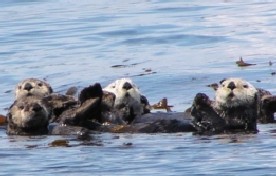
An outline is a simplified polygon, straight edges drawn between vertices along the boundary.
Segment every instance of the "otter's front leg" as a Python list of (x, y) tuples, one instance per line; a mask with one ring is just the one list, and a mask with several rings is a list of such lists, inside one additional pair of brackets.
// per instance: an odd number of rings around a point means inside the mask
[(212, 104), (207, 95), (203, 93), (199, 93), (195, 96), (193, 104), (191, 108), (191, 114), (194, 118), (192, 122), (192, 124), (196, 129), (199, 133), (204, 133), (208, 132), (217, 133), (221, 132), (224, 130), (226, 125), (224, 120), (216, 113), (212, 106)]
[(259, 122), (262, 123), (273, 123), (275, 122), (274, 118), (274, 114), (276, 111), (276, 96), (274, 95), (266, 95), (262, 97), (261, 101), (260, 110), (260, 114), (258, 118)]

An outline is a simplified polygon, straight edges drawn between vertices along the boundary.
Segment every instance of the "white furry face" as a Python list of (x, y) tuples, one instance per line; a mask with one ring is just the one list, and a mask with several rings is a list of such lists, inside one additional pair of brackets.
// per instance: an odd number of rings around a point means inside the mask
[(42, 96), (48, 95), (53, 92), (51, 86), (45, 82), (35, 78), (28, 78), (28, 79), (21, 81), (23, 82), (18, 83), (15, 89), (15, 93), (16, 99), (17, 99), (28, 96), (33, 96), (44, 97)]
[(127, 78), (124, 78), (117, 80), (106, 87), (102, 90), (109, 92), (114, 93), (116, 97), (115, 100), (114, 106), (117, 107), (128, 105), (129, 106), (133, 106), (135, 111), (139, 112), (139, 114), (141, 114), (143, 110), (142, 111), (141, 96), (140, 92), (137, 87), (134, 83), (133, 83), (131, 79)]
[(142, 101), (141, 100), (141, 97), (140, 92), (137, 87), (132, 81), (131, 79), (127, 78), (122, 78), (118, 80), (117, 80), (109, 85), (102, 90), (104, 90), (108, 92), (114, 93), (116, 97), (115, 102), (115, 106), (118, 104), (122, 103), (122, 102), (126, 97), (130, 97), (134, 100), (138, 102)]
[(234, 107), (250, 105), (255, 102), (255, 96), (257, 92), (256, 88), (252, 85), (244, 80), (240, 78), (229, 78), (222, 82), (221, 84), (216, 91), (215, 99), (215, 103), (217, 108), (222, 107)]
[(24, 128), (33, 128), (41, 126), (47, 124), (49, 119), (50, 114), (48, 110), (45, 106), (40, 100), (25, 101), (21, 100), (23, 101), (16, 101), (14, 105), (11, 107), (10, 112), (10, 116), (8, 120), (15, 124), (17, 127)]

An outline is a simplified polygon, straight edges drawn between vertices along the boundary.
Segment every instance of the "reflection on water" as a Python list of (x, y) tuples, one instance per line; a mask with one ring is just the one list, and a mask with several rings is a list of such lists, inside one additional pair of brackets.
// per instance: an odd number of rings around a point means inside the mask
[[(207, 85), (230, 76), (238, 76), (246, 79), (256, 86), (267, 89), (275, 93), (275, 76), (270, 74), (275, 71), (275, 27), (275, 1), (254, 1), (248, 2), (237, 0), (188, 1), (178, 0), (167, 1), (159, 0), (107, 1), (63, 0), (53, 1), (11, 0), (2, 0), (0, 15), (0, 73), (1, 90), (0, 113), (4, 114), (14, 99), (13, 90), (16, 83), (27, 77), (45, 78), (52, 86), (56, 92), (63, 92), (72, 85), (81, 88), (99, 81), (103, 86), (120, 77), (131, 77), (153, 104), (166, 96), (175, 111), (182, 111), (189, 107), (195, 94), (203, 91), (212, 97), (214, 93)], [(181, 175), (185, 174), (194, 175), (210, 174), (215, 175), (235, 175), (239, 174), (266, 175), (274, 172), (275, 160), (274, 125), (259, 125), (260, 133), (253, 135), (233, 135), (195, 136), (190, 133), (148, 135), (144, 134), (96, 134), (92, 141), (84, 143), (73, 136), (52, 136), (26, 137), (7, 136), (4, 129), (0, 129), (0, 155), (2, 159), (0, 171), (8, 175), (19, 173), (24, 175), (45, 174), (67, 174), (122, 175), (136, 175), (140, 174), (155, 175)], [(258, 65), (240, 69), (235, 63), (241, 55), (245, 61)], [(52, 147), (49, 144), (56, 140), (69, 140), (68, 146)], [(270, 67), (269, 60), (273, 63)]]

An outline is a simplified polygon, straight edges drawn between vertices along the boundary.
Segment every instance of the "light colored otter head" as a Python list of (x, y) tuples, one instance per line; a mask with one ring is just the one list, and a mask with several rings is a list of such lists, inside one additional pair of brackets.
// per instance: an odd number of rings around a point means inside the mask
[(131, 79), (127, 78), (123, 78), (118, 80), (117, 80), (109, 85), (103, 89), (104, 91), (113, 93), (115, 96), (114, 108), (118, 110), (122, 113), (122, 117), (121, 118), (129, 123), (133, 121), (133, 119), (137, 116), (139, 116), (145, 113), (145, 109), (146, 103), (148, 103), (146, 99), (143, 95), (141, 95), (139, 90), (135, 84), (133, 83)]
[(47, 83), (38, 79), (34, 78), (29, 78), (22, 81), (23, 82), (18, 83), (15, 89), (15, 93), (16, 99), (22, 98), (23, 97), (32, 96), (36, 96), (43, 97), (43, 96), (51, 94), (53, 91), (50, 85)]
[(243, 106), (250, 106), (256, 101), (255, 98), (257, 91), (257, 89), (252, 85), (246, 81), (240, 78), (229, 78), (221, 82), (221, 85), (217, 88), (215, 96), (215, 107), (219, 109), (224, 108), (229, 108)]
[(141, 95), (139, 90), (132, 80), (128, 78), (122, 78), (118, 80), (117, 80), (106, 87), (102, 90), (109, 92), (114, 93), (116, 97), (115, 100), (115, 106), (117, 106), (121, 104), (131, 104), (135, 102), (141, 102)]
[(42, 127), (47, 127), (50, 115), (50, 111), (47, 106), (46, 102), (40, 99), (24, 98), (25, 99), (20, 99), (15, 101), (13, 105), (10, 107), (9, 112), (7, 116), (8, 125), (13, 127), (16, 131), (16, 128), (25, 129), (36, 129)]

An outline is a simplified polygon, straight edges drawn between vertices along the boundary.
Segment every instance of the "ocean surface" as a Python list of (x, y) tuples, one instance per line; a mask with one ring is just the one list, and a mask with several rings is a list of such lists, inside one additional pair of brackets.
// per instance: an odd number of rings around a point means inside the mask
[[(51, 84), (55, 92), (64, 93), (70, 86), (77, 86), (80, 90), (86, 86), (99, 82), (103, 87), (121, 77), (130, 77), (139, 87), (142, 93), (147, 97), (151, 104), (157, 103), (162, 97), (167, 97), (173, 111), (183, 111), (190, 106), (196, 93), (203, 92), (213, 98), (214, 92), (208, 85), (229, 77), (242, 77), (257, 87), (267, 89), (276, 95), (276, 1), (270, 0), (206, 0), (102, 0), (98, 1), (78, 0), (0, 0), (0, 80), (1, 84), (0, 95), (0, 114), (6, 114), (8, 108), (14, 100), (14, 90), (16, 83), (26, 78), (33, 77), (45, 80)], [(0, 175), (197, 175), (276, 175), (276, 124), (258, 125), (259, 134), (236, 134), (205, 136), (198, 136), (191, 133), (157, 134), (119, 134), (105, 133), (93, 134), (93, 139), (88, 143), (77, 140), (75, 136), (7, 136), (4, 128), (0, 128)], [(238, 67), (235, 63), (241, 56), (245, 62), (257, 65), (246, 67)], [(66, 145), (51, 146), (54, 140), (67, 141)]]

